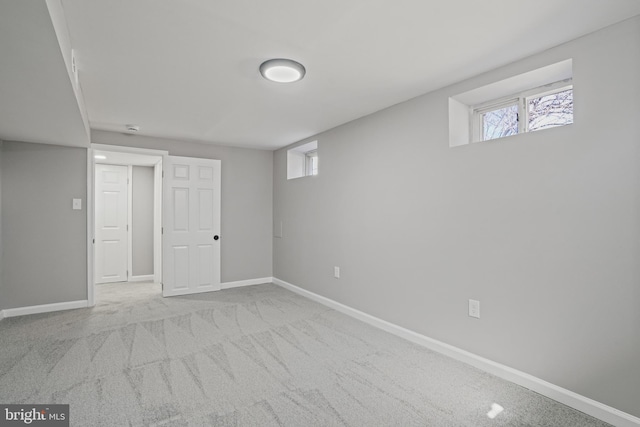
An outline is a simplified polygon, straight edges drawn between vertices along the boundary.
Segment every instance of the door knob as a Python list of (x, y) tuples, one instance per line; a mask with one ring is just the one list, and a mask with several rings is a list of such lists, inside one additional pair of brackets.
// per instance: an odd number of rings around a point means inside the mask
[(217, 241), (218, 239), (219, 241), (219, 236), (217, 235), (216, 235), (212, 238)]

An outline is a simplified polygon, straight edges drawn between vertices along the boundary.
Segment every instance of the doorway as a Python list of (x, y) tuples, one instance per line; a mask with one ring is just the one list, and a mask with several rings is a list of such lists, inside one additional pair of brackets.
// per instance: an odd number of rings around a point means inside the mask
[(152, 282), (158, 284), (162, 283), (162, 174), (163, 156), (167, 155), (166, 151), (92, 144), (92, 148), (88, 152), (88, 185), (91, 190), (88, 202), (88, 229), (90, 238), (88, 256), (88, 301), (90, 307), (95, 304), (94, 284), (119, 283), (124, 286), (132, 282)]

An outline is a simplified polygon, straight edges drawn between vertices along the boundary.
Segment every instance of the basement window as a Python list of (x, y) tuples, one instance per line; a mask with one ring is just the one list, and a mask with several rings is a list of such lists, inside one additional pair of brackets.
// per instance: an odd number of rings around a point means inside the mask
[(573, 123), (573, 85), (568, 86), (545, 93), (539, 93), (526, 98), (526, 109), (527, 115), (526, 126), (526, 131), (535, 131), (555, 127), (568, 125)]
[(506, 101), (495, 101), (478, 106), (472, 109), (473, 133), (471, 142), (485, 141), (523, 133), (567, 125), (573, 123), (573, 87), (570, 78), (517, 94)]
[(287, 152), (287, 179), (291, 179), (309, 176), (314, 176), (318, 174), (318, 144), (317, 140), (291, 148)]
[(489, 140), (517, 134), (519, 125), (519, 118), (518, 103), (516, 99), (503, 104), (495, 104), (482, 108), (477, 108), (473, 111), (476, 128), (474, 131), (476, 140)]
[(487, 141), (571, 124), (573, 123), (573, 97), (572, 60), (569, 59), (457, 95), (449, 98), (449, 143), (451, 147), (477, 142)]
[(318, 171), (318, 155), (317, 150), (313, 150), (305, 153), (305, 167), (307, 176), (317, 175)]

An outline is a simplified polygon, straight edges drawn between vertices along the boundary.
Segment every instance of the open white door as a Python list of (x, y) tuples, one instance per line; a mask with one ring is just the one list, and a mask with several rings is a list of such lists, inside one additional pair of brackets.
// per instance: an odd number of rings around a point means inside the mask
[(128, 166), (122, 166), (95, 164), (95, 283), (106, 283), (127, 281), (128, 247), (128, 233), (127, 229), (128, 207)]
[(164, 200), (163, 217), (163, 296), (170, 296), (206, 292), (220, 289), (220, 220), (221, 162), (217, 160), (170, 156), (166, 156), (163, 168), (165, 172), (163, 183)]

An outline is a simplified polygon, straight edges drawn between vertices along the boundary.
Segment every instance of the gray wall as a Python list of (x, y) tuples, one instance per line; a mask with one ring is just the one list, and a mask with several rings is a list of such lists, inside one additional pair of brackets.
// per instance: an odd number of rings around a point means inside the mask
[(3, 142), (4, 141), (0, 140), (0, 310), (4, 310), (6, 304), (5, 303), (4, 293), (2, 279), (2, 255), (3, 251), (2, 232), (2, 160)]
[[(640, 381), (640, 124), (640, 20), (636, 18), (502, 68), (390, 108), (305, 140), (318, 139), (321, 168), (318, 176), (286, 181), (286, 149), (274, 153), (274, 222), (283, 222), (283, 238), (274, 238), (274, 276), (370, 314), (527, 373), (639, 417), (638, 385)], [(491, 142), (448, 148), (448, 97), (492, 82), (573, 57), (575, 105), (575, 125)], [(467, 300), (473, 298), (481, 301), (481, 320), (467, 317)], [(333, 279), (333, 266), (340, 266), (342, 279)]]
[(154, 273), (153, 255), (153, 234), (154, 192), (154, 171), (153, 167), (136, 166), (132, 166), (132, 272), (132, 276), (151, 275)]
[[(2, 197), (2, 245), (3, 249), (1, 266), (2, 282), (2, 309), (87, 299), (86, 200), (86, 149), (4, 141), (2, 149), (1, 169)], [(83, 203), (82, 210), (72, 210), (72, 198), (81, 198)]]
[(137, 136), (128, 136), (117, 133), (98, 131), (92, 131), (92, 142), (96, 143), (155, 149), (167, 150), (171, 155), (219, 159), (222, 165), (221, 238), (221, 282), (227, 282), (259, 278), (272, 276), (272, 186), (273, 152), (259, 150), (236, 148), (157, 138)]

